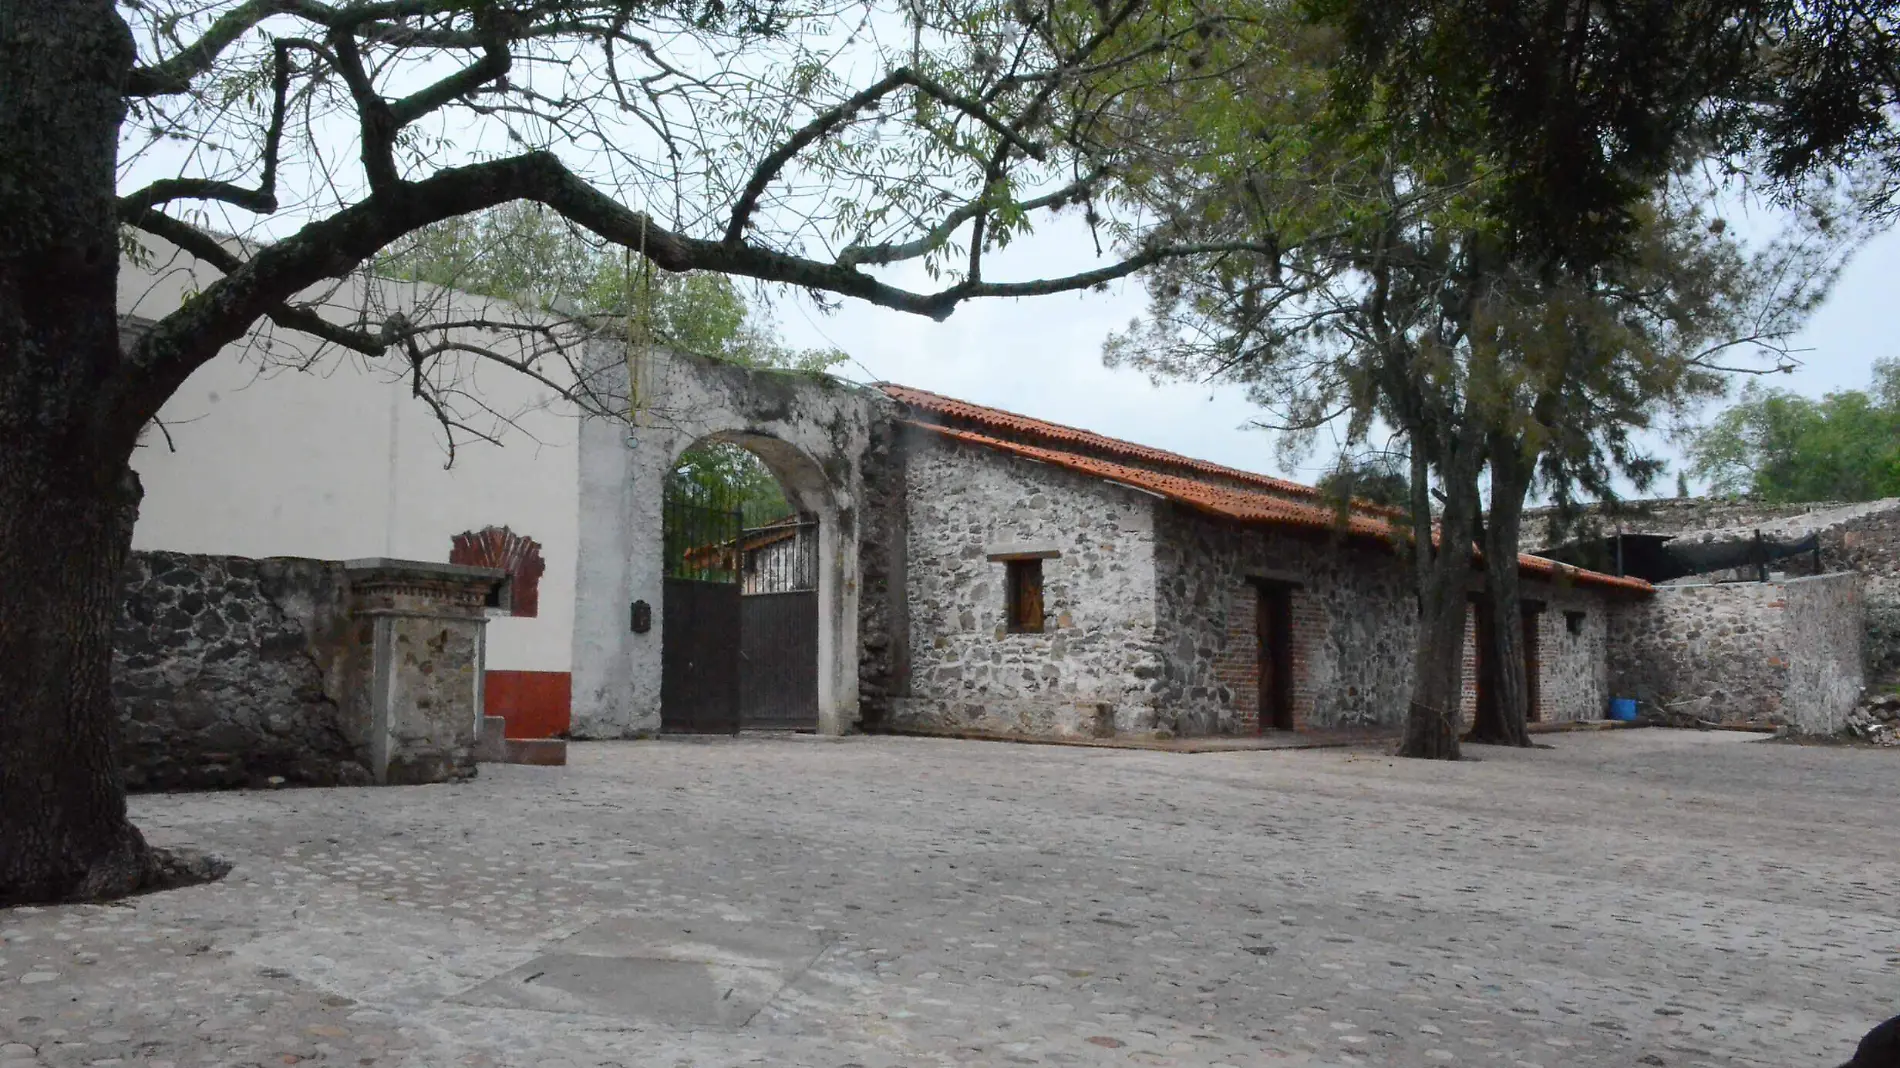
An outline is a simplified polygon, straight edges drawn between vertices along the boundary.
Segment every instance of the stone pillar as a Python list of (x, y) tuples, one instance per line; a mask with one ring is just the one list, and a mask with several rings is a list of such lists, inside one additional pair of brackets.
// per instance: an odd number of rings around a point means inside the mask
[(353, 706), (349, 716), (366, 729), (372, 777), (380, 784), (409, 785), (465, 778), (474, 774), (474, 753), (482, 712), (482, 666), (488, 595), (507, 577), (498, 569), (402, 560), (364, 559), (345, 563), (350, 595), (352, 642), (348, 700)]

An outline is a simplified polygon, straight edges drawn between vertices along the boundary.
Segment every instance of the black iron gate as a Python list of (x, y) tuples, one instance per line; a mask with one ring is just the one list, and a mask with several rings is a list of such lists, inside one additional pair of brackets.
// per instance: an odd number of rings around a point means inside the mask
[(736, 733), (740, 728), (740, 669), (741, 599), (737, 583), (668, 578), (664, 582), (661, 712), (663, 731), (682, 733)]
[(740, 728), (740, 644), (741, 624), (738, 545), (742, 524), (740, 512), (720, 499), (698, 499), (669, 483), (664, 501), (663, 544), (665, 575), (663, 583), (661, 710), (662, 731), (682, 733), (736, 733)]
[(793, 516), (756, 528), (744, 529), (740, 511), (714, 493), (669, 484), (665, 507), (661, 712), (664, 731), (686, 733), (734, 733), (741, 729), (815, 730), (818, 719), (817, 667), (818, 651), (818, 523), (810, 516)]
[(818, 722), (817, 663), (817, 591), (813, 590), (751, 594), (740, 599), (741, 669), (739, 673), (741, 722), (746, 729), (815, 730)]

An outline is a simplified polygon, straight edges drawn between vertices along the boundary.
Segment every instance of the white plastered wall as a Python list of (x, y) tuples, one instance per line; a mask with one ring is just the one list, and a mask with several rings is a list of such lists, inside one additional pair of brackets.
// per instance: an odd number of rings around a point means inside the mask
[[(500, 445), (464, 439), (450, 468), (444, 428), (425, 402), (412, 396), (403, 357), (394, 352), (376, 361), (332, 347), (323, 351), (311, 337), (264, 323), (193, 374), (162, 410), (163, 428), (149, 427), (132, 461), (146, 490), (132, 544), (137, 549), (245, 556), (297, 556), (339, 560), (376, 556), (446, 562), (456, 533), (504, 525), (539, 542), (546, 565), (536, 618), (496, 618), (488, 628), (487, 666), (495, 669), (565, 671), (570, 668), (578, 511), (576, 477), (579, 414), (548, 385), (472, 356), (460, 359), (468, 372), (465, 410), (494, 409), (470, 421), (484, 432), (497, 428)], [(368, 307), (374, 324), (391, 310), (429, 321), (519, 320), (523, 313), (495, 302), (422, 285), (351, 280), (321, 294), (324, 317), (350, 324)], [(120, 313), (132, 322), (159, 320), (219, 273), (155, 239), (146, 239), (150, 260), (121, 264)], [(467, 328), (444, 336), (513, 354), (508, 335)], [(557, 358), (545, 366), (561, 382)], [(308, 371), (295, 367), (314, 356)]]

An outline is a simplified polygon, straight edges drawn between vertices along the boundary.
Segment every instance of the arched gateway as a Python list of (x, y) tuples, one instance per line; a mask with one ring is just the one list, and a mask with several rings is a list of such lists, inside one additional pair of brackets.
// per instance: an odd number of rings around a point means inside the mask
[(618, 399), (632, 398), (633, 424), (593, 417), (584, 421), (579, 438), (579, 531), (572, 670), (573, 692), (572, 735), (585, 739), (654, 735), (662, 728), (662, 682), (666, 636), (663, 489), (667, 474), (687, 447), (709, 440), (743, 445), (766, 463), (795, 509), (817, 518), (816, 683), (819, 731), (840, 734), (856, 719), (858, 696), (858, 565), (865, 456), (880, 395), (836, 380), (796, 372), (756, 370), (656, 349), (628, 361), (618, 343), (596, 342), (589, 350), (595, 394)]

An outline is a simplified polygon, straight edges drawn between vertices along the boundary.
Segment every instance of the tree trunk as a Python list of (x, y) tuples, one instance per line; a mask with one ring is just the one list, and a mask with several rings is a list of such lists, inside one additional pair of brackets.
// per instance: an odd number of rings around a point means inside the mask
[(99, 485), (100, 472), (47, 464), (45, 449), (12, 449), (0, 459), (0, 559), (8, 560), (7, 581), (0, 584), (0, 799), (0, 905), (114, 897), (138, 890), (145, 881), (151, 860), (143, 839), (127, 819), (116, 745), (117, 720), (110, 690), (111, 642), (121, 577), (136, 508), (136, 480), (123, 465), (119, 485)]
[(1482, 743), (1528, 747), (1529, 691), (1522, 626), (1518, 558), (1523, 504), (1529, 485), (1530, 466), (1515, 439), (1495, 439), (1490, 450), (1490, 509), (1484, 526), (1485, 592), (1491, 625), (1480, 635), (1485, 644), (1478, 650), (1488, 697), (1480, 702), (1469, 740)]
[(0, 558), (7, 566), (0, 588), (0, 905), (113, 897), (170, 881), (176, 875), (128, 821), (116, 750), (117, 719), (110, 690), (111, 640), (139, 491), (128, 461), (140, 427), (115, 424), (103, 402), (121, 365), (116, 302), (118, 247), (114, 172), (125, 81), (133, 56), (129, 32), (108, 0), (54, 3), (0, 0), (0, 443)]
[(1476, 476), (1480, 458), (1478, 443), (1470, 431), (1459, 431), (1439, 468), (1444, 476), (1445, 501), (1436, 549), (1432, 548), (1430, 512), (1414, 514), (1420, 552), (1429, 556), (1419, 567), (1419, 614), (1414, 659), (1413, 689), (1399, 755), (1418, 758), (1456, 760), (1459, 756), (1463, 645), (1467, 595), (1472, 569), (1472, 529), (1477, 507)]

